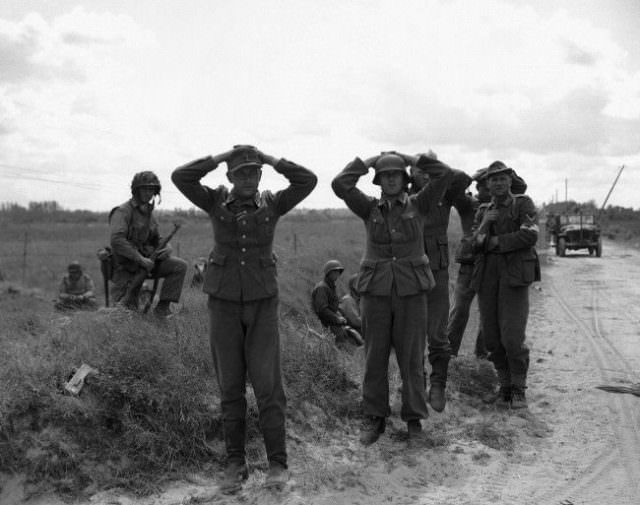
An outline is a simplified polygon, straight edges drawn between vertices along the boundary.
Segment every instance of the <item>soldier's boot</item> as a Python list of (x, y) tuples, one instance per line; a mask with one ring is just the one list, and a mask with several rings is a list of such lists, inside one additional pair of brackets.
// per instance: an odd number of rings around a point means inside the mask
[(220, 490), (222, 493), (227, 495), (234, 494), (241, 490), (243, 482), (248, 479), (248, 469), (245, 462), (239, 461), (230, 461), (224, 471), (223, 477), (220, 486)]
[(360, 441), (364, 446), (368, 446), (376, 442), (381, 434), (385, 432), (386, 422), (383, 417), (367, 416), (363, 421), (360, 432)]
[(409, 439), (418, 436), (422, 431), (422, 425), (420, 419), (412, 419), (407, 422), (407, 427)]
[(269, 469), (265, 480), (264, 487), (270, 489), (281, 491), (287, 483), (290, 477), (290, 472), (284, 465), (278, 462), (273, 461), (269, 463)]
[(166, 300), (160, 300), (155, 307), (153, 312), (156, 317), (165, 319), (171, 317), (172, 313), (170, 309), (170, 302)]
[(508, 370), (497, 370), (497, 373), (499, 381), (499, 390), (495, 402), (496, 407), (501, 408), (509, 408), (511, 404), (512, 395), (513, 391), (512, 390), (510, 374)]
[(433, 362), (432, 366), (431, 381), (431, 385), (429, 390), (428, 399), (430, 406), (437, 412), (441, 412), (444, 410), (446, 403), (446, 398), (445, 393), (449, 360), (444, 358), (439, 358)]
[(510, 405), (511, 409), (524, 409), (528, 408), (528, 405), (525, 394), (525, 387), (512, 386), (511, 391), (511, 401)]

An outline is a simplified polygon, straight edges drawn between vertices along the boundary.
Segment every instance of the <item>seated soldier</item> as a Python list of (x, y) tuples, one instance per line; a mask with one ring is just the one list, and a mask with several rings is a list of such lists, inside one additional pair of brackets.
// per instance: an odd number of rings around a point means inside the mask
[(324, 279), (315, 286), (312, 292), (312, 308), (319, 318), (321, 323), (331, 331), (335, 336), (335, 340), (336, 344), (341, 345), (349, 341), (357, 345), (363, 345), (362, 337), (357, 331), (349, 326), (347, 320), (340, 311), (339, 306), (339, 299), (336, 290), (336, 282), (344, 270), (344, 269), (338, 260), (330, 260), (325, 265), (323, 270), (324, 274)]
[(59, 294), (58, 299), (55, 304), (55, 308), (62, 311), (82, 309), (89, 310), (93, 310), (97, 309), (97, 303), (94, 291), (94, 285), (93, 281), (89, 275), (83, 273), (81, 265), (76, 260), (68, 265), (68, 273), (63, 278), (59, 287)]
[(351, 275), (348, 281), (349, 293), (344, 295), (340, 300), (339, 309), (347, 321), (348, 325), (355, 329), (361, 333), (361, 328), (362, 324), (359, 305), (360, 303), (360, 296), (357, 290), (357, 285), (358, 273)]

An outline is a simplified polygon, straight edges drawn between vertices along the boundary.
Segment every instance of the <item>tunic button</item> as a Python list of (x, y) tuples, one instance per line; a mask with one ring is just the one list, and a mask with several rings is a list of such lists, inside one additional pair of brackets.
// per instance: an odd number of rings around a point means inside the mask
[(246, 237), (245, 233), (244, 235), (243, 233), (242, 238), (245, 239)]
[(241, 250), (242, 252), (246, 252), (246, 248), (243, 247)]
[(391, 231), (392, 233), (396, 233), (394, 232), (397, 230), (393, 229)]
[(396, 257), (394, 255), (392, 258), (393, 261), (396, 261)]
[(243, 265), (246, 263), (244, 261), (240, 261), (240, 264)]
[(241, 221), (241, 225), (246, 225), (246, 221)]
[(265, 222), (268, 222), (269, 221), (269, 217), (266, 217), (265, 220)]

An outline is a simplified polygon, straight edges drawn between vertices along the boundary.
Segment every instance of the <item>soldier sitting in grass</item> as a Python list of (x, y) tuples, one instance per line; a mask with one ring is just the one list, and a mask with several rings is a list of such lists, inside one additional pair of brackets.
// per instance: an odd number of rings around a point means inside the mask
[(348, 321), (341, 312), (339, 307), (340, 301), (336, 291), (336, 283), (338, 279), (343, 273), (344, 269), (339, 261), (335, 260), (330, 260), (325, 265), (323, 269), (324, 276), (323, 280), (316, 284), (312, 292), (312, 306), (321, 323), (333, 333), (336, 345), (341, 346), (348, 342), (352, 343), (358, 346), (362, 345), (363, 341), (358, 331), (348, 325)]
[(97, 303), (94, 291), (94, 283), (90, 276), (84, 273), (81, 266), (76, 260), (68, 265), (68, 272), (63, 278), (60, 284), (58, 299), (55, 304), (55, 308), (61, 311), (76, 310), (80, 309), (89, 310), (93, 310), (97, 309)]

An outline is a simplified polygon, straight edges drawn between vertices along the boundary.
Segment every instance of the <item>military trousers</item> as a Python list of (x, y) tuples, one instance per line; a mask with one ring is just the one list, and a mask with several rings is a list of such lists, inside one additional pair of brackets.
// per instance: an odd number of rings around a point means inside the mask
[(362, 328), (365, 339), (365, 368), (363, 384), (363, 409), (366, 416), (386, 417), (390, 416), (388, 371), (391, 348), (394, 348), (402, 380), (402, 397), (401, 418), (406, 421), (426, 418), (428, 414), (424, 384), (423, 361), (427, 323), (427, 303), (426, 292), (402, 297), (398, 296), (394, 287), (390, 296), (377, 296), (364, 294), (361, 299), (362, 317)]
[(259, 412), (259, 423), (266, 449), (268, 460), (287, 466), (285, 427), (286, 400), (281, 377), (280, 341), (278, 326), (278, 296), (247, 302), (227, 301), (210, 296), (208, 302), (210, 322), (210, 341), (216, 375), (220, 391), (224, 433), (228, 461), (244, 463), (245, 458), (246, 418), (247, 411), (246, 392), (246, 381), (247, 375), (254, 390)]
[(428, 307), (427, 310), (427, 332), (428, 360), (432, 367), (430, 378), (431, 383), (445, 384), (447, 377), (447, 366), (450, 356), (450, 348), (449, 341), (446, 335), (446, 328), (449, 311), (449, 276), (447, 268), (432, 271), (436, 284), (427, 294)]
[[(446, 332), (446, 336), (449, 341), (452, 356), (457, 356), (459, 351), (466, 327), (469, 319), (470, 309), (473, 300), (476, 295), (476, 291), (472, 288), (471, 283), (473, 269), (473, 265), (469, 264), (461, 264), (459, 270), (454, 291), (454, 298), (449, 317)], [(475, 355), (482, 355), (486, 354), (485, 346), (480, 325), (479, 331), (476, 339), (475, 350)]]
[[(177, 257), (170, 257), (166, 259), (158, 262), (153, 270), (150, 277), (163, 279), (159, 295), (159, 300), (171, 302), (179, 302), (188, 265), (186, 261)], [(137, 272), (131, 272), (123, 268), (116, 268), (113, 275), (113, 281), (114, 285), (112, 293), (113, 299), (117, 302), (123, 299), (129, 287)], [(139, 290), (132, 294), (136, 301)], [(132, 299), (130, 302), (134, 304)]]
[(528, 286), (509, 286), (506, 258), (500, 254), (486, 254), (484, 268), (478, 294), (478, 299), (481, 316), (482, 331), (489, 357), (498, 372), (507, 371), (512, 385), (519, 387), (525, 387), (529, 363), (529, 350), (525, 343), (526, 331), (529, 309), (529, 295)]

